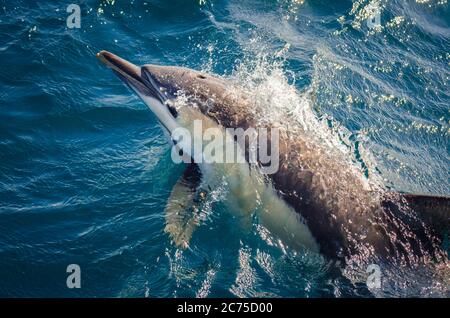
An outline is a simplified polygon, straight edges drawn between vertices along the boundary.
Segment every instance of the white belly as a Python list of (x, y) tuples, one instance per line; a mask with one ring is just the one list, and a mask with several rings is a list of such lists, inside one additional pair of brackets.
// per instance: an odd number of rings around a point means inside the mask
[(243, 224), (247, 224), (252, 221), (252, 217), (255, 213), (259, 222), (263, 226), (273, 235), (280, 240), (283, 244), (295, 249), (307, 248), (307, 249), (315, 252), (319, 252), (319, 246), (306, 224), (299, 214), (283, 200), (280, 198), (270, 183), (265, 182), (260, 174), (254, 169), (250, 170), (248, 164), (209, 164), (201, 167), (205, 183), (213, 186), (220, 182), (226, 185), (226, 192), (224, 196), (225, 203), (233, 213), (242, 220)]

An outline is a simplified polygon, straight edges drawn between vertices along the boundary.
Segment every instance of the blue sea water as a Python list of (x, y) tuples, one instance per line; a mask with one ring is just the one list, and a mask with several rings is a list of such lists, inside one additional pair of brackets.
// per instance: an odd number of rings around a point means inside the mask
[[(180, 65), (234, 78), (240, 82), (273, 89), (271, 102), (294, 108), (284, 96), (287, 86), (295, 96), (312, 90), (311, 109), (353, 154), (363, 171), (376, 171), (387, 187), (404, 192), (449, 195), (450, 73), (450, 8), (446, 0), (413, 1), (379, 0), (380, 25), (374, 28), (367, 26), (367, 13), (373, 1), (277, 0), (147, 0), (141, 1), (93, 0), (77, 1), (81, 8), (81, 28), (70, 29), (66, 27), (67, 6), (75, 1), (0, 1), (0, 296), (15, 297), (184, 297), (313, 297), (374, 296), (363, 284), (353, 284), (321, 261), (279, 247), (254, 226), (250, 232), (241, 230), (219, 199), (211, 198), (207, 217), (195, 232), (189, 250), (176, 249), (165, 232), (164, 208), (171, 190), (184, 168), (170, 160), (170, 145), (155, 117), (111, 72), (97, 61), (94, 54), (104, 48), (138, 64)], [(66, 267), (77, 263), (81, 269), (81, 289), (68, 289)], [(406, 290), (382, 290), (381, 296), (401, 296)], [(425, 296), (433, 293), (425, 286), (412, 294)]]

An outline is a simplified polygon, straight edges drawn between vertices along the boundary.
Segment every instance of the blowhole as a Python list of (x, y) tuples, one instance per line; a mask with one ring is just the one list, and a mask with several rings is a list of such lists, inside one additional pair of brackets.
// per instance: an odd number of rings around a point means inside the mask
[(206, 79), (206, 76), (202, 74), (200, 74), (196, 76), (200, 79)]

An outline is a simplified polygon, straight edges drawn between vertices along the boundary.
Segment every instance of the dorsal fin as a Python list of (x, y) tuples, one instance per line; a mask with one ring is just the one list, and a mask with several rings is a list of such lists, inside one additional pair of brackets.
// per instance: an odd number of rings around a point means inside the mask
[(411, 207), (418, 212), (421, 217), (434, 228), (440, 232), (446, 231), (448, 234), (450, 227), (450, 197), (438, 196), (433, 196), (417, 194), (403, 194), (403, 196)]

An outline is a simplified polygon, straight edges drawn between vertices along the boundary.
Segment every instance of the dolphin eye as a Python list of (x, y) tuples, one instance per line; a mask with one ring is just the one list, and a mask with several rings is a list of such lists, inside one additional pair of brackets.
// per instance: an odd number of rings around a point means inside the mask
[(197, 78), (202, 79), (206, 79), (206, 76), (202, 74), (198, 74), (197, 77)]

